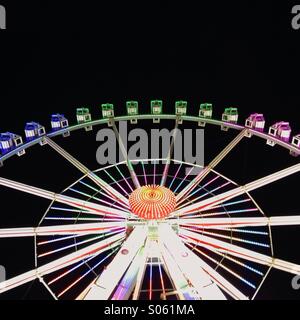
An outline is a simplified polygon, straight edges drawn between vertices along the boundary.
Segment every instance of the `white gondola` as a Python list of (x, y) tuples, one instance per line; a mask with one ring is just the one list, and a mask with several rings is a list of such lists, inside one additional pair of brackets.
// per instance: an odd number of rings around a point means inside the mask
[[(162, 113), (162, 106), (163, 102), (160, 100), (154, 100), (152, 101), (151, 102), (151, 114), (156, 115), (161, 115)], [(153, 118), (153, 123), (158, 123), (160, 122), (160, 118)]]
[[(291, 133), (291, 128), (288, 122), (281, 121), (276, 123), (269, 128), (269, 135), (274, 137), (285, 142), (289, 142)], [(268, 145), (273, 146), (276, 144), (274, 140), (268, 139), (267, 142)]]
[[(257, 131), (263, 132), (264, 130), (265, 124), (265, 120), (263, 114), (255, 113), (253, 114), (252, 114), (246, 119), (245, 123), (245, 127), (256, 130)], [(252, 135), (252, 133), (248, 131), (246, 134), (246, 136), (250, 138)]]
[(107, 104), (102, 104), (102, 115), (103, 119), (109, 119), (108, 124), (109, 127), (113, 126), (114, 110), (114, 106), (113, 104), (105, 103)]
[[(127, 110), (127, 114), (130, 116), (134, 116), (138, 115), (138, 102), (136, 101), (127, 101), (126, 104)], [(130, 120), (131, 124), (136, 124), (137, 122), (137, 118), (133, 118)]]
[[(238, 121), (238, 112), (237, 108), (229, 107), (230, 108), (225, 108), (225, 109), (222, 115), (222, 120), (223, 122), (227, 122), (236, 124)], [(222, 125), (221, 128), (221, 130), (226, 131), (228, 130), (228, 126), (224, 125)]]
[[(91, 122), (92, 119), (91, 114), (88, 108), (77, 108), (76, 116), (77, 118), (77, 123), (80, 124)], [(90, 126), (86, 126), (85, 129), (87, 131), (92, 131), (93, 129), (93, 127), (89, 125)]]
[[(200, 104), (199, 113), (199, 117), (202, 118), (207, 119), (211, 119), (212, 117), (213, 107), (211, 103), (202, 103), (204, 104)], [(205, 127), (206, 123), (205, 121), (199, 121), (198, 124), (199, 126), (204, 127)]]
[(175, 104), (175, 113), (178, 119), (178, 123), (181, 124), (182, 124), (183, 120), (182, 121), (182, 116), (185, 116), (187, 113), (187, 102), (185, 101), (177, 101)]

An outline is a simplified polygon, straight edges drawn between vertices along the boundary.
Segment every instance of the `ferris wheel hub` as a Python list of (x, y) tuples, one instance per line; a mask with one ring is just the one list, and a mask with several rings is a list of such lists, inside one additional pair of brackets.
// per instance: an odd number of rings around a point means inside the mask
[(172, 212), (173, 212), (176, 206), (176, 201), (175, 194), (169, 189), (163, 186), (155, 185), (145, 185), (133, 191), (129, 197), (129, 202), (132, 213), (138, 216), (143, 219), (150, 220), (158, 220), (166, 218)]

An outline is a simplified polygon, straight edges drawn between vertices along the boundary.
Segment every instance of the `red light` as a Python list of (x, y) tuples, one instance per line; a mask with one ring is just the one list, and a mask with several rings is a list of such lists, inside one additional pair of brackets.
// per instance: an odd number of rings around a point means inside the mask
[(127, 249), (122, 249), (121, 252), (123, 255), (127, 255), (129, 252), (129, 250)]
[(132, 213), (138, 216), (143, 219), (149, 220), (153, 220), (162, 219), (168, 216), (172, 212), (174, 211), (176, 204), (176, 199), (174, 193), (169, 189), (165, 187), (156, 185), (146, 185), (133, 191), (129, 197), (129, 202)]

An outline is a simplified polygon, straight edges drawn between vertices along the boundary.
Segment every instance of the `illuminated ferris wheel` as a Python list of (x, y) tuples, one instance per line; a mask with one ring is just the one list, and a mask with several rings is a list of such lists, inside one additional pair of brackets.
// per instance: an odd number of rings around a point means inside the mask
[[(127, 116), (115, 116), (113, 104), (102, 104), (102, 120), (92, 120), (89, 108), (77, 109), (77, 125), (70, 126), (67, 119), (61, 114), (52, 115), (51, 121), (52, 131), (48, 134), (43, 126), (35, 122), (27, 123), (25, 128), (26, 142), (18, 135), (8, 132), (0, 135), (1, 153), (0, 164), (14, 155), (23, 155), (28, 148), (36, 144), (48, 145), (84, 174), (60, 194), (0, 177), (0, 185), (52, 201), (37, 227), (0, 229), (0, 238), (32, 237), (35, 245), (35, 268), (17, 276), (0, 283), (0, 294), (37, 279), (45, 286), (54, 299), (101, 300), (175, 300), (197, 300), (254, 299), (272, 268), (293, 274), (300, 274), (300, 265), (282, 260), (274, 257), (271, 229), (276, 227), (300, 224), (300, 216), (267, 216), (249, 193), (300, 171), (300, 163), (241, 186), (214, 169), (242, 139), (256, 136), (265, 140), (270, 146), (278, 145), (289, 150), (292, 156), (300, 155), (300, 134), (291, 138), (291, 128), (287, 122), (279, 122), (270, 127), (268, 133), (264, 132), (265, 122), (263, 114), (254, 113), (247, 119), (244, 126), (238, 124), (238, 109), (226, 108), (220, 121), (212, 118), (212, 104), (200, 104), (199, 116), (188, 116), (186, 101), (176, 101), (174, 114), (163, 114), (162, 101), (151, 101), (151, 114), (139, 114), (137, 101), (127, 102)], [(207, 124), (220, 126), (223, 131), (234, 128), (239, 134), (205, 167), (173, 159), (174, 143), (176, 136), (175, 130), (167, 157), (163, 159), (129, 159), (116, 125), (120, 121), (129, 121), (134, 124), (147, 119), (157, 123), (163, 120), (174, 121), (176, 129), (183, 122), (195, 122), (202, 128)], [(113, 129), (123, 153), (125, 161), (92, 171), (57, 144), (52, 138), (60, 135), (69, 136), (72, 131), (83, 129), (89, 131), (99, 125), (108, 125)], [(194, 177), (190, 172), (196, 168), (199, 173)]]

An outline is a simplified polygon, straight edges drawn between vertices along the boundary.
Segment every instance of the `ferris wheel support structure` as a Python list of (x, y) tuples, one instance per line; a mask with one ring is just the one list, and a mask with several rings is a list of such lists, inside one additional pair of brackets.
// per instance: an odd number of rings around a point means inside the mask
[[(83, 299), (86, 300), (107, 300), (110, 298), (118, 284), (122, 279), (123, 275), (134, 260), (139, 251), (144, 245), (145, 241), (147, 237), (147, 227), (143, 226), (137, 226), (123, 244), (121, 249), (107, 268), (100, 275), (87, 293)], [(131, 287), (126, 289), (133, 289)]]

